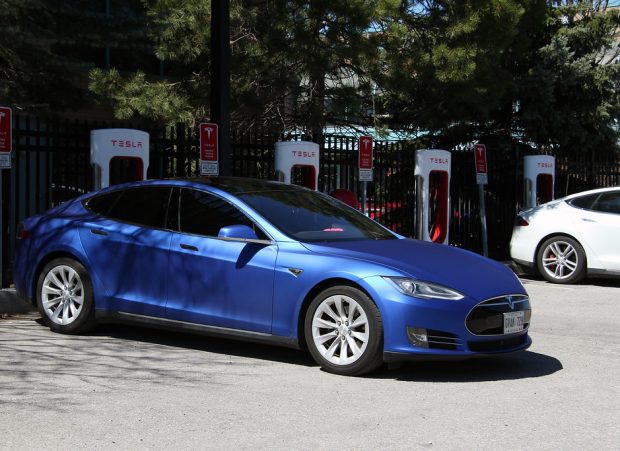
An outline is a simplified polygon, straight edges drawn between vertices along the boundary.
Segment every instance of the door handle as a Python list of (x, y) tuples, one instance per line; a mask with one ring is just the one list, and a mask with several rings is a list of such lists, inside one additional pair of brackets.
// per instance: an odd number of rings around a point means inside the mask
[(183, 249), (193, 251), (198, 251), (198, 248), (195, 246), (181, 243), (180, 246)]
[(106, 236), (109, 234), (105, 231), (100, 229), (90, 229), (90, 231), (91, 233), (97, 235)]
[(592, 219), (586, 218), (580, 218), (585, 222), (596, 223), (597, 221)]

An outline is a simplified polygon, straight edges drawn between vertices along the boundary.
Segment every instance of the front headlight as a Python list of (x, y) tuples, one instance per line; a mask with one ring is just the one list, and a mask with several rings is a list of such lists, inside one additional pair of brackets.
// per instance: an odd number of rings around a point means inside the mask
[(386, 277), (384, 279), (392, 283), (402, 293), (409, 296), (426, 299), (436, 299), (459, 300), (464, 298), (464, 295), (457, 291), (440, 285), (414, 279), (401, 277)]

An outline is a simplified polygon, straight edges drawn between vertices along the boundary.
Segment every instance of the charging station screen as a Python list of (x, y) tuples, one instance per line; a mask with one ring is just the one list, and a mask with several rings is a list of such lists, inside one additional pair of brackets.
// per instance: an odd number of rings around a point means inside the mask
[(431, 171), (429, 175), (429, 201), (428, 230), (431, 241), (442, 243), (446, 238), (448, 231), (448, 211), (448, 176), (447, 172), (441, 171)]
[(110, 186), (127, 182), (142, 180), (143, 174), (143, 165), (142, 160), (138, 158), (120, 157), (115, 157), (110, 160), (109, 176), (110, 178)]

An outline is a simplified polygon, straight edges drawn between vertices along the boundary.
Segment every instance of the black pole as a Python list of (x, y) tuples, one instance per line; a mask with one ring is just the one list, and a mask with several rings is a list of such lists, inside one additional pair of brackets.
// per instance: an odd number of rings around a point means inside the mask
[(211, 121), (217, 123), (219, 128), (219, 175), (232, 175), (231, 165), (230, 128), (230, 58), (229, 17), (230, 13), (229, 0), (211, 0), (211, 7)]

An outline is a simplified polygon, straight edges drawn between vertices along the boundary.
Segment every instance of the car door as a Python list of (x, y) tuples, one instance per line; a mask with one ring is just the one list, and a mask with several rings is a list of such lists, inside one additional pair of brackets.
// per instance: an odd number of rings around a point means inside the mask
[(261, 238), (268, 238), (250, 219), (234, 206), (220, 197), (197, 189), (183, 188), (178, 190), (178, 233), (173, 234), (170, 250), (170, 267), (168, 287), (167, 316), (182, 321), (222, 327), (267, 333), (271, 331), (274, 274), (277, 252), (277, 245), (229, 241), (217, 238), (220, 228), (228, 225), (243, 224), (255, 228)]
[(620, 271), (620, 241), (619, 237), (620, 225), (620, 190), (600, 193), (595, 196), (591, 205), (579, 211), (577, 222), (577, 226), (581, 235), (603, 265), (603, 269), (610, 271)]
[(86, 207), (97, 215), (82, 222), (79, 228), (80, 239), (88, 257), (90, 267), (94, 277), (101, 281), (107, 297), (109, 310), (149, 316), (164, 317), (167, 287), (168, 257), (172, 232), (165, 229), (168, 204), (171, 196), (172, 187), (149, 186), (122, 190), (116, 193), (95, 197), (86, 203)]

